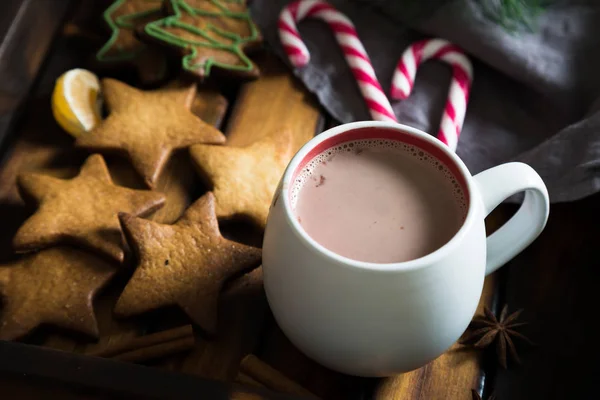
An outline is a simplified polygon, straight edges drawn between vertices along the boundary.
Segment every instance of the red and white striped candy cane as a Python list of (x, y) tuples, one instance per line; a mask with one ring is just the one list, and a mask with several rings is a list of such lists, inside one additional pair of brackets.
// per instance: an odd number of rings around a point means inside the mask
[(350, 67), (373, 119), (383, 121), (397, 121), (390, 103), (382, 89), (377, 79), (370, 60), (362, 44), (359, 39), (353, 23), (343, 14), (324, 1), (318, 0), (299, 0), (290, 4), (283, 9), (280, 15), (278, 24), (280, 40), (291, 64), (297, 68), (303, 67), (308, 63), (310, 58), (308, 50), (302, 40), (296, 27), (296, 23), (307, 17), (318, 18), (326, 22), (334, 33), (337, 41), (343, 52), (347, 63)]
[(391, 95), (395, 99), (407, 99), (413, 87), (418, 65), (430, 59), (436, 59), (451, 65), (453, 75), (448, 93), (448, 97), (437, 137), (454, 151), (456, 147), (465, 116), (468, 98), (473, 75), (471, 63), (463, 51), (457, 46), (445, 40), (439, 39), (427, 39), (412, 44), (403, 54), (397, 66), (393, 77)]

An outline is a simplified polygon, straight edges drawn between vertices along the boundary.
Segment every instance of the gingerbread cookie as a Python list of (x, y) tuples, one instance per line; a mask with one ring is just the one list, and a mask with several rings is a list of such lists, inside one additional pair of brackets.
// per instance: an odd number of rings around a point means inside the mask
[(0, 265), (0, 295), (2, 299), (0, 310), (0, 340), (13, 340), (23, 337), (42, 324), (49, 324), (84, 333), (97, 338), (99, 334), (93, 308), (93, 300), (98, 291), (108, 283), (117, 271), (114, 267), (103, 260), (82, 251), (66, 247), (57, 247), (42, 251), (6, 265)]
[(14, 249), (19, 252), (31, 251), (62, 243), (78, 245), (98, 252), (120, 262), (124, 259), (122, 238), (118, 218), (118, 212), (127, 212), (137, 215), (146, 215), (158, 209), (164, 204), (165, 198), (163, 194), (144, 190), (135, 190), (114, 185), (102, 156), (93, 154), (86, 161), (82, 167), (78, 176), (70, 180), (64, 180), (48, 176), (32, 173), (21, 174), (18, 178), (17, 184), (23, 198), (27, 203), (37, 206), (37, 210), (18, 230), (13, 240)]
[(199, 143), (224, 143), (225, 137), (219, 130), (204, 122), (189, 111), (196, 93), (196, 86), (178, 87), (171, 87), (153, 91), (141, 91), (116, 80), (104, 79), (101, 84), (104, 98), (109, 110), (109, 116), (88, 134), (77, 138), (77, 145), (92, 151), (121, 153), (130, 159), (134, 168), (143, 178), (146, 184), (151, 188), (155, 187), (160, 174), (173, 150)]
[(281, 177), (292, 155), (292, 137), (289, 131), (284, 131), (277, 135), (270, 135), (247, 147), (195, 145), (190, 148), (192, 158), (200, 174), (213, 188), (216, 200), (217, 217), (230, 218), (241, 216), (248, 218), (258, 226), (264, 228), (272, 198)]
[(209, 192), (189, 207), (181, 218), (173, 225), (165, 225), (124, 214), (120, 215), (122, 227), (128, 242), (139, 260), (137, 268), (118, 301), (115, 310), (116, 315), (126, 316), (139, 314), (165, 306), (176, 305), (182, 308), (193, 321), (208, 333), (215, 333), (217, 318), (217, 303), (223, 284), (230, 278), (245, 270), (258, 266), (261, 258), (261, 250), (225, 239), (221, 236), (214, 210), (214, 195)]
[(111, 32), (110, 38), (96, 54), (96, 58), (99, 62), (109, 64), (129, 64), (135, 67), (142, 82), (148, 84), (152, 84), (165, 78), (167, 74), (167, 61), (165, 55), (160, 49), (141, 42), (136, 36), (136, 30), (150, 22), (160, 19), (164, 16), (162, 12), (163, 0), (116, 0), (103, 14), (104, 19)]
[(263, 275), (262, 266), (261, 266), (251, 271), (228, 283), (224, 289), (223, 295), (226, 297), (232, 297), (249, 295), (254, 296), (263, 293)]
[(259, 74), (258, 68), (248, 57), (245, 52), (257, 47), (262, 39), (258, 29), (252, 21), (249, 13), (243, 0), (172, 0), (168, 3), (171, 15), (145, 25), (144, 32), (150, 40), (162, 45), (177, 49), (182, 56), (182, 69), (202, 79), (209, 76), (214, 68), (240, 78), (256, 78)]

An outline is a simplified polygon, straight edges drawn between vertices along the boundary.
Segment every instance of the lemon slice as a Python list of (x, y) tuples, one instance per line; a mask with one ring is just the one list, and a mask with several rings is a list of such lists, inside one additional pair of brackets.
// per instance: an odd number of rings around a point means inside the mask
[(97, 76), (91, 72), (83, 69), (73, 69), (64, 73), (57, 79), (52, 96), (52, 109), (54, 117), (58, 124), (70, 134), (75, 137), (88, 133), (92, 129), (101, 121), (101, 107), (100, 82)]

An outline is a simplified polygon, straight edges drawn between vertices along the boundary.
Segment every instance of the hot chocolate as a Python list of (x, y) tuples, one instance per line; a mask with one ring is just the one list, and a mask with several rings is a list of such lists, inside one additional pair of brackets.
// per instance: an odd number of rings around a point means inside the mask
[(335, 253), (355, 260), (379, 263), (402, 262), (422, 257), (440, 248), (456, 234), (464, 220), (467, 207), (464, 192), (455, 178), (445, 165), (418, 147), (393, 140), (359, 140), (341, 144), (326, 150), (312, 159), (297, 177), (292, 188), (291, 198), (296, 217), (302, 227), (314, 240)]

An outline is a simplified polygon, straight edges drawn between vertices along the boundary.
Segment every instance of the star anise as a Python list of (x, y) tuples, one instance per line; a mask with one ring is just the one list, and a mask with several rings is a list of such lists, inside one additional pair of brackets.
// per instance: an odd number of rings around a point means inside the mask
[(487, 306), (484, 309), (484, 315), (478, 315), (474, 317), (463, 337), (459, 339), (459, 343), (472, 346), (479, 349), (483, 349), (489, 347), (495, 342), (498, 361), (501, 366), (506, 369), (508, 356), (517, 363), (521, 363), (513, 339), (517, 338), (529, 344), (534, 345), (527, 337), (514, 329), (527, 324), (524, 322), (516, 322), (523, 310), (521, 309), (509, 315), (508, 314), (508, 306), (504, 305), (499, 318), (497, 318)]
[[(471, 389), (472, 400), (483, 400), (481, 396), (480, 397), (479, 392), (474, 389)], [(493, 394), (492, 394), (486, 399), (489, 400), (496, 400), (496, 396)]]

